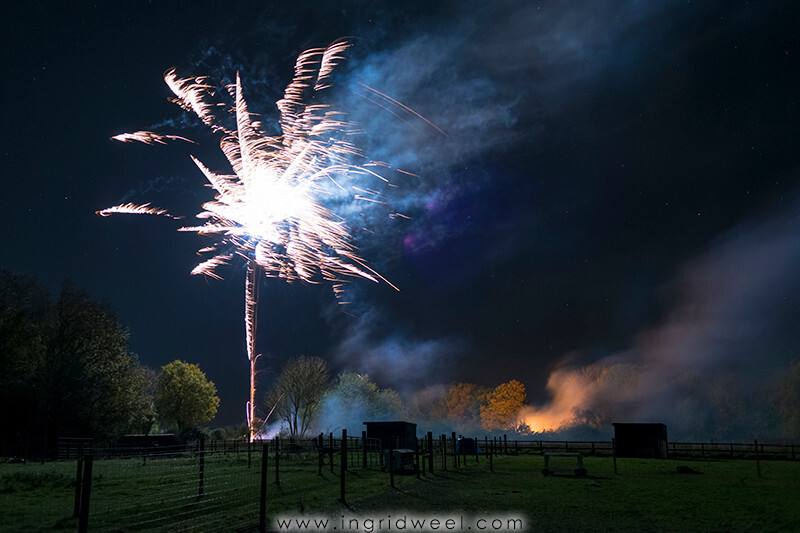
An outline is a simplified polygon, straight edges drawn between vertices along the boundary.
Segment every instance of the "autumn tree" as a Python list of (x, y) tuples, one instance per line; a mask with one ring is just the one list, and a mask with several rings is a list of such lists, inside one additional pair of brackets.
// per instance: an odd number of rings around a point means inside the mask
[(190, 430), (196, 429), (202, 424), (209, 422), (216, 414), (219, 403), (215, 384), (207, 379), (205, 374), (197, 365), (178, 360), (176, 360), (164, 366), (158, 376), (155, 399), (155, 406), (159, 416), (164, 421), (175, 425), (180, 433), (184, 433)]
[(459, 428), (465, 428), (476, 427), (480, 425), (481, 417), (480, 405), (489, 389), (472, 383), (453, 383), (448, 390), (446, 399), (447, 419)]
[(499, 429), (504, 430), (512, 429), (517, 426), (519, 410), (523, 407), (526, 397), (525, 386), (514, 379), (498, 386), (484, 396), (484, 402), (480, 407), (480, 415), (483, 428), (487, 430)]
[(289, 360), (283, 368), (266, 400), (266, 412), (274, 411), (288, 425), (290, 436), (294, 438), (302, 438), (308, 429), (310, 424), (317, 415), (329, 381), (329, 372), (327, 363), (319, 357), (299, 356)]

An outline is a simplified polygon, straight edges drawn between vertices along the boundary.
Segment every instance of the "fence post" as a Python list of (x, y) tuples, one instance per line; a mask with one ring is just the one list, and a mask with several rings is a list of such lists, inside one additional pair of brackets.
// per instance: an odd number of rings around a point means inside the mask
[(429, 466), (428, 470), (431, 475), (434, 471), (433, 446), (432, 433), (430, 430), (427, 434), (427, 450), (428, 456)]
[(368, 465), (367, 442), (366, 431), (362, 430), (362, 438), (361, 442), (362, 446), (362, 467), (366, 469)]
[(476, 464), (480, 463), (479, 462), (479, 458), (478, 441), (477, 437), (474, 438), (475, 448), (475, 456)]
[(259, 529), (260, 533), (266, 533), (266, 507), (267, 485), (268, 461), (268, 441), (262, 441), (262, 455), (260, 496), (259, 519)]
[(757, 475), (760, 479), (762, 476), (760, 462), (759, 448), (757, 438), (754, 442), (754, 443), (756, 458)]
[(612, 438), (612, 448), (613, 466), (614, 474), (618, 474), (617, 470), (617, 466), (616, 447), (615, 438)]
[(454, 468), (459, 468), (459, 454), (457, 448), (456, 433), (451, 431), (452, 444), (453, 462)]
[(414, 440), (415, 446), (414, 450), (416, 478), (420, 480), (420, 468), (419, 445), (419, 439), (415, 436)]
[(345, 496), (345, 483), (347, 467), (347, 430), (342, 428), (341, 456), (340, 463), (340, 501), (344, 504), (346, 503)]
[(205, 438), (201, 437), (199, 440), (199, 486), (198, 497), (202, 497), (204, 493), (204, 481), (205, 459)]
[(324, 436), (321, 432), (315, 441), (317, 441), (318, 463), (318, 476), (322, 476), (322, 468), (324, 464), (324, 449), (323, 451), (324, 443)]
[(494, 472), (493, 465), (494, 446), (495, 442), (493, 438), (490, 444), (489, 459), (489, 468), (490, 472)]
[(503, 454), (506, 455), (508, 454), (508, 445), (507, 434), (504, 434), (503, 437), (504, 444), (503, 447)]
[(390, 484), (392, 488), (395, 488), (394, 471), (394, 449), (390, 448), (387, 462), (390, 475)]
[(280, 455), (280, 437), (276, 435), (275, 438), (275, 483), (280, 486), (280, 475), (279, 471)]
[(334, 441), (333, 434), (331, 431), (329, 434), (329, 449), (328, 453), (329, 457), (329, 463), (330, 473), (334, 473), (334, 451), (333, 453), (334, 445)]
[(442, 467), (443, 471), (447, 471), (447, 450), (446, 435), (442, 434), (440, 438), (442, 453)]
[(81, 505), (82, 472), (83, 468), (83, 460), (82, 445), (79, 448), (79, 454), (77, 460), (77, 465), (75, 486), (74, 505), (73, 517), (79, 517)]
[(82, 478), (81, 497), (81, 504), (79, 516), (78, 533), (87, 533), (88, 529), (89, 506), (90, 500), (92, 476), (92, 467), (93, 459), (92, 455), (87, 455), (84, 459), (84, 470)]

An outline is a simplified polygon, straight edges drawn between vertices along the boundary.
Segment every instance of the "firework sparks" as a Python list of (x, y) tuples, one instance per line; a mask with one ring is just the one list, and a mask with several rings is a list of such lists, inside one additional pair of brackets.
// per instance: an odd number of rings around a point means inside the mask
[(96, 211), (96, 214), (105, 217), (109, 216), (112, 214), (136, 214), (159, 215), (177, 219), (181, 218), (169, 214), (167, 210), (155, 207), (150, 207), (149, 203), (141, 205), (130, 203), (126, 203)]
[(131, 133), (124, 133), (111, 137), (111, 140), (115, 140), (121, 142), (141, 142), (149, 145), (162, 144), (167, 144), (167, 141), (172, 140), (182, 140), (193, 144), (197, 144), (196, 142), (180, 136), (170, 135), (163, 135), (148, 131), (139, 131)]
[[(347, 181), (356, 176), (385, 178), (367, 167), (388, 167), (385, 163), (368, 161), (348, 139), (354, 130), (341, 114), (322, 104), (307, 104), (308, 98), (329, 87), (331, 73), (349, 44), (340, 40), (326, 48), (308, 50), (297, 58), (294, 77), (278, 104), (282, 136), (266, 136), (248, 110), (239, 76), (228, 90), (234, 102), (228, 109), (235, 118), (236, 129), (226, 127), (220, 104), (215, 102), (216, 90), (205, 78), (179, 79), (172, 69), (165, 74), (165, 80), (176, 96), (173, 101), (197, 116), (214, 131), (222, 134), (221, 147), (233, 170), (233, 174), (220, 174), (211, 170), (196, 158), (192, 159), (216, 192), (214, 200), (205, 203), (197, 217), (205, 223), (178, 229), (216, 237), (215, 244), (200, 251), (216, 254), (202, 261), (192, 272), (218, 278), (217, 269), (229, 263), (237, 255), (247, 262), (245, 290), (245, 325), (250, 366), (250, 399), (246, 408), (251, 439), (255, 430), (255, 367), (258, 356), (255, 352), (257, 291), (259, 275), (311, 282), (330, 281), (337, 299), (342, 295), (342, 283), (353, 278), (388, 282), (358, 256), (344, 220), (321, 204), (331, 186), (341, 191), (351, 190), (353, 199), (385, 204), (377, 190), (348, 186)], [(115, 213), (150, 214), (172, 216), (164, 210), (146, 205), (125, 204), (97, 211), (104, 216)], [(163, 144), (168, 139), (187, 139), (141, 131), (115, 136), (115, 140)], [(393, 213), (392, 218), (404, 215)]]

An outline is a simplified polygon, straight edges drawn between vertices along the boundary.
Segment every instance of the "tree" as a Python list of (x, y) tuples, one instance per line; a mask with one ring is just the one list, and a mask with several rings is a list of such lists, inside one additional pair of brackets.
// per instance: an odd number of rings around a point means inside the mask
[(324, 360), (318, 357), (299, 356), (291, 359), (286, 363), (273, 388), (267, 396), (266, 403), (267, 413), (275, 407), (275, 413), (288, 424), (290, 436), (294, 438), (302, 438), (308, 429), (310, 424), (319, 411), (320, 406), (328, 384), (329, 376), (328, 365)]
[(447, 417), (453, 424), (460, 428), (465, 428), (476, 427), (480, 425), (481, 415), (480, 406), (484, 397), (489, 391), (489, 389), (472, 383), (454, 383), (449, 388), (446, 399)]
[(139, 406), (133, 413), (130, 424), (130, 430), (135, 433), (149, 434), (157, 425), (158, 415), (155, 409), (155, 397), (158, 377), (158, 373), (153, 369), (147, 366), (141, 365), (138, 369), (143, 386), (143, 393), (139, 399)]
[(772, 396), (773, 404), (777, 413), (783, 436), (795, 436), (800, 435), (800, 359), (795, 359), (789, 363), (789, 368), (784, 371), (781, 379), (779, 379)]
[(160, 418), (166, 422), (175, 424), (179, 433), (198, 428), (202, 424), (209, 422), (216, 414), (219, 402), (215, 385), (212, 381), (207, 380), (206, 376), (197, 365), (178, 360), (176, 360), (164, 366), (158, 376), (155, 401), (156, 410)]
[(3, 439), (8, 445), (24, 442), (49, 448), (55, 445), (57, 436), (93, 437), (106, 443), (127, 431), (132, 421), (138, 418), (146, 402), (145, 383), (137, 357), (128, 350), (128, 334), (107, 306), (94, 300), (86, 293), (65, 282), (56, 301), (52, 301), (46, 289), (33, 279), (0, 270), (0, 422), (3, 428)]
[(147, 384), (136, 357), (128, 351), (128, 332), (119, 323), (107, 306), (93, 301), (88, 294), (65, 283), (56, 305), (56, 319), (47, 351), (46, 385), (48, 392), (45, 405), (49, 423), (59, 426), (61, 421), (71, 422), (79, 434), (111, 438), (124, 433), (146, 404), (144, 393)]
[(48, 332), (51, 321), (52, 303), (48, 292), (33, 279), (5, 271), (0, 271), (0, 425), (4, 447), (13, 449), (23, 443), (42, 442), (44, 391), (42, 387)]
[(526, 396), (524, 385), (516, 380), (512, 380), (497, 387), (485, 395), (484, 404), (480, 406), (481, 421), (484, 429), (489, 430), (497, 429), (504, 430), (514, 429), (518, 424), (518, 415), (525, 402)]
[(398, 393), (392, 389), (381, 389), (371, 380), (367, 374), (362, 375), (354, 372), (343, 372), (338, 375), (336, 383), (327, 393), (324, 400), (328, 430), (343, 428), (360, 431), (363, 427), (363, 421), (384, 421), (401, 418), (405, 413), (403, 403)]
[(412, 420), (424, 422), (440, 422), (447, 419), (447, 407), (446, 402), (448, 390), (446, 386), (440, 385), (434, 385), (423, 388), (411, 395), (407, 402), (407, 410), (409, 418)]

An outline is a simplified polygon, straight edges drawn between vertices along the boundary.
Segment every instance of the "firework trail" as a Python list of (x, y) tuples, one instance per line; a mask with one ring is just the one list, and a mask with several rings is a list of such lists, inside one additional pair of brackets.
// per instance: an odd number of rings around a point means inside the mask
[[(348, 184), (353, 177), (366, 176), (386, 181), (375, 169), (389, 165), (369, 160), (348, 140), (355, 130), (342, 114), (325, 105), (305, 103), (329, 86), (331, 73), (349, 44), (339, 40), (328, 47), (308, 50), (297, 58), (293, 80), (277, 103), (282, 136), (266, 136), (248, 110), (238, 73), (235, 83), (227, 87), (234, 104), (226, 108), (216, 101), (216, 88), (204, 77), (181, 79), (170, 69), (164, 79), (175, 95), (174, 102), (197, 116), (214, 131), (222, 135), (221, 148), (232, 168), (234, 174), (219, 174), (209, 169), (192, 155), (193, 160), (216, 192), (214, 200), (205, 203), (197, 217), (205, 223), (178, 229), (216, 237), (215, 244), (200, 251), (214, 254), (196, 266), (191, 273), (220, 278), (216, 271), (237, 256), (246, 260), (245, 303), (245, 325), (250, 366), (250, 398), (247, 404), (247, 420), (252, 440), (255, 428), (255, 338), (258, 281), (261, 275), (314, 283), (331, 282), (337, 299), (342, 293), (342, 283), (354, 278), (388, 282), (359, 258), (343, 219), (321, 204), (332, 189), (352, 195), (354, 199), (383, 203), (378, 192)], [(150, 214), (170, 216), (165, 210), (144, 205), (125, 204), (97, 211), (104, 216), (114, 213)], [(149, 131), (111, 137), (116, 140), (163, 144), (167, 139), (194, 142), (181, 137), (159, 135)], [(224, 126), (228, 110), (235, 117), (236, 129)]]
[(141, 142), (149, 145), (162, 144), (167, 144), (167, 140), (180, 140), (196, 144), (196, 142), (180, 136), (170, 135), (163, 135), (148, 131), (138, 131), (131, 133), (124, 133), (111, 137), (112, 140), (123, 142)]

